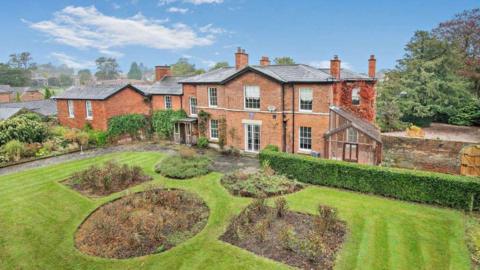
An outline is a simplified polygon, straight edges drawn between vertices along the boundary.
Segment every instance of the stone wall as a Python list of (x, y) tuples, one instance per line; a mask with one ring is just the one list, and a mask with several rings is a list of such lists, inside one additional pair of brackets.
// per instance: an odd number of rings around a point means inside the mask
[(433, 139), (412, 138), (406, 137), (399, 137), (387, 135), (382, 135), (383, 149), (383, 164), (394, 167), (416, 169), (432, 171), (445, 173), (456, 174), (460, 174), (460, 161), (462, 149), (466, 146), (473, 145), (472, 143), (453, 141), (449, 141)]

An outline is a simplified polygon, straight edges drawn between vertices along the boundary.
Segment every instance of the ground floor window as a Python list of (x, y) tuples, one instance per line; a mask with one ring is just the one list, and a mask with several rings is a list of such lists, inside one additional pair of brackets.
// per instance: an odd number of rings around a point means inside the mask
[(245, 150), (251, 152), (258, 152), (260, 149), (260, 125), (252, 124), (246, 124), (245, 127)]
[(215, 120), (211, 119), (210, 122), (210, 138), (213, 139), (218, 139), (218, 120)]
[(300, 127), (300, 133), (299, 137), (300, 141), (300, 150), (311, 150), (312, 148), (312, 128), (310, 127)]

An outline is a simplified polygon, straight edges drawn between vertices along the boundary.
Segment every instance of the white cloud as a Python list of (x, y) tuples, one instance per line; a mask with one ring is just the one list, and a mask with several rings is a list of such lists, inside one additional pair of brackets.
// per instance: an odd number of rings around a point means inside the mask
[(205, 33), (216, 34), (214, 35), (222, 34), (228, 32), (225, 29), (217, 27), (213, 27), (213, 24), (208, 24), (199, 28), (200, 32)]
[(80, 69), (91, 68), (95, 66), (95, 64), (93, 61), (89, 61), (79, 60), (64, 53), (58, 52), (54, 52), (49, 55), (54, 58), (61, 63), (66, 65), (71, 68), (78, 69), (76, 70)]
[(204, 46), (213, 44), (215, 37), (212, 33), (202, 36), (187, 25), (179, 23), (172, 26), (165, 26), (166, 21), (149, 19), (140, 14), (127, 18), (121, 18), (105, 15), (97, 10), (94, 6), (84, 7), (67, 6), (63, 9), (55, 13), (52, 19), (38, 22), (26, 22), (34, 29), (44, 33), (51, 38), (55, 42), (81, 49), (95, 49), (105, 52), (112, 52), (112, 48), (118, 48), (130, 45), (135, 45), (158, 49), (186, 49), (198, 46)]
[(173, 3), (181, 1), (181, 2), (188, 3), (196, 5), (209, 4), (218, 4), (223, 3), (223, 0), (159, 0), (158, 3), (159, 6), (167, 5)]
[[(318, 68), (330, 68), (330, 60), (322, 60), (320, 61), (313, 61), (309, 63), (309, 65)], [(350, 63), (341, 61), (341, 68), (352, 69), (352, 67)]]
[(179, 13), (183, 14), (187, 13), (189, 9), (187, 8), (169, 7), (171, 8), (167, 9), (168, 12), (173, 13)]

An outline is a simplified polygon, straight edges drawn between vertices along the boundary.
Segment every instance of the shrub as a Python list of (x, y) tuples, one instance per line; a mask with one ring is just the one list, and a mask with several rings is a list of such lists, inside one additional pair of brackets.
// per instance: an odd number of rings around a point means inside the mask
[(78, 133), (78, 130), (74, 129), (68, 129), (70, 130), (66, 130), (63, 135), (64, 140), (71, 142), (75, 142), (76, 140), (76, 136), (77, 138), (76, 134)]
[(259, 157), (261, 162), (268, 160), (274, 170), (302, 182), (348, 189), (366, 193), (371, 193), (411, 201), (435, 204), (462, 209), (480, 209), (480, 183), (475, 178), (420, 171), (392, 168), (388, 168), (315, 158), (307, 156), (268, 151), (262, 151)]
[(197, 146), (200, 148), (207, 148), (209, 143), (208, 139), (206, 137), (202, 136), (200, 136), (197, 142)]
[(68, 129), (62, 126), (55, 126), (51, 128), (50, 129), (50, 134), (54, 136), (61, 137), (63, 138), (65, 134), (68, 130)]
[(128, 114), (126, 115), (114, 116), (108, 120), (108, 136), (113, 137), (117, 137), (125, 134), (129, 134), (133, 138), (137, 138), (141, 131), (147, 132), (148, 130), (149, 123), (147, 119), (144, 115), (140, 114)]
[(162, 159), (155, 167), (156, 172), (168, 177), (172, 178), (181, 179), (185, 179), (207, 174), (211, 171), (211, 161), (208, 157), (200, 156), (186, 157), (178, 155), (172, 155)]
[(277, 217), (281, 218), (285, 216), (286, 212), (288, 209), (288, 207), (286, 199), (282, 197), (280, 197), (275, 200), (275, 209)]
[(42, 120), (41, 116), (35, 113), (25, 113), (17, 116), (14, 118), (19, 118), (26, 119), (38, 122), (42, 122)]
[(152, 121), (152, 126), (154, 131), (159, 135), (165, 138), (170, 138), (172, 135), (175, 121), (187, 117), (187, 113), (183, 110), (179, 110), (175, 111), (176, 110), (167, 109), (169, 110), (161, 110), (153, 112)]
[(48, 130), (47, 126), (43, 123), (33, 120), (32, 120), (27, 117), (15, 117), (0, 122), (0, 145), (3, 145), (12, 140), (16, 140), (24, 143), (43, 142), (48, 136)]
[(279, 152), (279, 147), (275, 145), (270, 144), (268, 145), (263, 149), (269, 151)]
[(316, 216), (315, 221), (315, 232), (320, 235), (322, 236), (333, 226), (337, 219), (337, 214), (336, 210), (327, 206), (319, 205), (318, 208), (318, 216)]
[(106, 145), (107, 144), (108, 136), (106, 132), (98, 131), (90, 130), (92, 131), (88, 131), (89, 140), (88, 138), (89, 145), (90, 144), (95, 145), (101, 147)]
[(15, 161), (15, 162), (20, 160), (24, 151), (24, 146), (20, 141), (16, 140), (12, 140), (5, 144), (4, 149), (5, 152), (10, 161)]
[(141, 168), (137, 166), (129, 166), (125, 164), (120, 164), (114, 161), (108, 161), (101, 167), (94, 165), (83, 171), (75, 173), (70, 177), (73, 187), (79, 190), (90, 192), (96, 195), (103, 195), (122, 190), (134, 184), (151, 180), (151, 177), (145, 174)]

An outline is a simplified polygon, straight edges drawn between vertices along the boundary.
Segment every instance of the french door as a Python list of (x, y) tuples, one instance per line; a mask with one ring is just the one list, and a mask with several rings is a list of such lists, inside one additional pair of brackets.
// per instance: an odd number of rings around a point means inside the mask
[(249, 124), (245, 124), (245, 151), (252, 152), (259, 152), (260, 148), (260, 125)]

